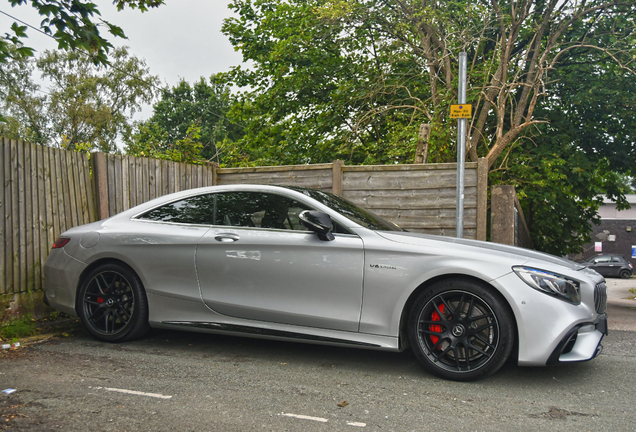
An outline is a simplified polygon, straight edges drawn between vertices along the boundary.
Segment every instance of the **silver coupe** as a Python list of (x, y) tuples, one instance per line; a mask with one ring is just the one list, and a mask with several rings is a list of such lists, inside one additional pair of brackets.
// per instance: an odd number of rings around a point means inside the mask
[(534, 251), (485, 242), (409, 233), (334, 194), (303, 188), (254, 185), (232, 185), (188, 190), (160, 197), (102, 221), (70, 229), (58, 238), (45, 264), (46, 302), (57, 310), (79, 317), (89, 333), (101, 340), (115, 343), (142, 337), (151, 327), (269, 338), (394, 351), (411, 348), (418, 359), (431, 372), (447, 379), (469, 381), (494, 373), (513, 353), (520, 365), (544, 365), (591, 360), (602, 352), (601, 340), (607, 332), (606, 287), (603, 277), (583, 265)]

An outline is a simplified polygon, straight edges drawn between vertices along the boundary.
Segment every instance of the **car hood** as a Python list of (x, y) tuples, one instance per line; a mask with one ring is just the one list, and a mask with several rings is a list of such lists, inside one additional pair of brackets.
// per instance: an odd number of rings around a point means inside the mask
[(489, 242), (423, 234), (416, 233), (402, 232), (376, 231), (377, 234), (388, 240), (400, 243), (422, 246), (430, 246), (431, 242), (442, 243), (450, 247), (451, 243), (471, 248), (485, 249), (500, 256), (519, 260), (519, 264), (530, 262), (546, 262), (553, 265), (562, 266), (575, 271), (581, 270), (587, 267), (575, 262), (548, 254), (518, 247)]

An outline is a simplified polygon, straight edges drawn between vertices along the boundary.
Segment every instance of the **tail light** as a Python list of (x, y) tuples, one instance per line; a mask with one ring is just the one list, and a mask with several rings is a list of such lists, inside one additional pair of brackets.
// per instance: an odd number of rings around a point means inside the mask
[(55, 242), (52, 247), (52, 249), (54, 249), (63, 248), (70, 240), (70, 238), (64, 237), (59, 237)]

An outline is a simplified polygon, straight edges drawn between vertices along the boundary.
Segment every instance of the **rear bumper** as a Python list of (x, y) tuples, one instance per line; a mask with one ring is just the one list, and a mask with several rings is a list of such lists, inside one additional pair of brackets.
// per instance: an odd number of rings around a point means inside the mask
[(45, 291), (44, 295), (45, 301), (49, 306), (57, 310), (76, 317), (75, 302), (79, 278), (86, 265), (65, 253), (63, 249), (53, 249), (50, 253), (44, 266), (45, 286)]

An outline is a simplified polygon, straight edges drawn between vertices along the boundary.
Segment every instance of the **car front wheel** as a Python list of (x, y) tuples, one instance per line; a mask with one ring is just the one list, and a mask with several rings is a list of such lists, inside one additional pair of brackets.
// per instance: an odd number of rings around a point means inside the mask
[(502, 366), (510, 355), (514, 341), (514, 319), (508, 306), (503, 299), (488, 286), (470, 279), (454, 278), (435, 283), (420, 295), (412, 307), (408, 323), (408, 333), (411, 346), (417, 358), (428, 370), (442, 378), (459, 381), (471, 381), (492, 374)]
[(148, 309), (146, 297), (141, 281), (134, 271), (128, 267), (117, 263), (108, 263), (93, 269), (84, 279), (79, 290), (77, 309), (80, 318), (87, 331), (98, 339), (110, 342), (119, 342), (135, 339), (144, 335), (150, 328), (148, 322)]

